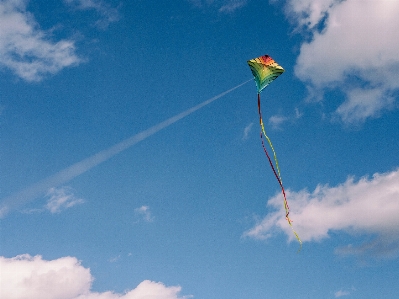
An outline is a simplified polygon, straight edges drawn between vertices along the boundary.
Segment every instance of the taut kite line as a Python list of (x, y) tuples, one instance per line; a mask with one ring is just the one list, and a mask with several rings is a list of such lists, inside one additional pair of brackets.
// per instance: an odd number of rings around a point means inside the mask
[[(300, 244), (300, 250), (302, 246), (302, 242), (292, 226), (292, 221), (289, 216), (289, 206), (286, 197), (285, 191), (283, 185), (279, 166), (276, 154), (274, 148), (270, 139), (267, 135), (265, 130), (261, 112), (261, 107), (260, 94), (262, 90), (266, 87), (280, 75), (284, 72), (284, 69), (279, 65), (268, 55), (266, 55), (253, 59), (252, 59), (247, 62), (252, 72), (257, 87), (258, 109), (259, 118), (260, 124), (260, 136), (263, 149), (266, 155), (275, 176), (281, 188), (283, 196), (285, 212), (286, 212), (286, 219), (292, 230), (296, 238)], [(275, 167), (266, 148), (263, 136), (264, 136), (268, 143), (273, 153), (275, 163)]]

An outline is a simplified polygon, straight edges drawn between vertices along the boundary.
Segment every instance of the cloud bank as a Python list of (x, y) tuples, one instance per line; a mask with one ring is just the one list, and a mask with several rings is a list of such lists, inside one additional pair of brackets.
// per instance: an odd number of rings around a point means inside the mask
[[(350, 244), (344, 248), (340, 248), (336, 252), (342, 254), (371, 254), (375, 256), (394, 256), (399, 253), (399, 169), (388, 173), (375, 174), (370, 178), (364, 177), (357, 181), (349, 177), (346, 182), (334, 187), (319, 184), (313, 192), (302, 190), (298, 192), (287, 190), (287, 198), (290, 205), (291, 217), (295, 229), (303, 242), (319, 241), (328, 237), (333, 232), (343, 232), (351, 234), (372, 236), (373, 240), (360, 246), (354, 246)], [(295, 238), (285, 219), (285, 214), (282, 197), (278, 194), (270, 199), (267, 204), (273, 211), (263, 218), (253, 227), (244, 233), (244, 236), (259, 239), (267, 239), (277, 232), (282, 230), (291, 241)]]
[(287, 0), (286, 5), (286, 13), (288, 17), (296, 26), (298, 31), (305, 33), (311, 38), (302, 44), (295, 68), (295, 75), (306, 83), (309, 90), (309, 97), (318, 100), (322, 99), (324, 91), (336, 88), (344, 93), (347, 98), (336, 110), (334, 114), (346, 123), (357, 123), (362, 122), (369, 118), (377, 117), (386, 109), (392, 108), (395, 104), (395, 94), (399, 88), (399, 50), (399, 41), (396, 30), (399, 26), (399, 1), (381, 0)]
[(5, 0), (0, 2), (0, 65), (9, 69), (21, 78), (27, 81), (40, 81), (46, 74), (54, 74), (66, 67), (77, 65), (81, 61), (75, 52), (75, 45), (73, 40), (64, 39), (57, 41), (53, 41), (51, 37), (51, 33), (41, 30), (31, 14), (26, 11), (27, 1), (21, 0)]
[(122, 294), (118, 294), (110, 291), (101, 293), (91, 291), (91, 286), (94, 279), (90, 273), (90, 269), (83, 267), (75, 257), (64, 257), (54, 260), (47, 261), (40, 256), (31, 256), (26, 254), (10, 258), (0, 257), (0, 298), (15, 299), (29, 299), (33, 298), (50, 299), (186, 299), (192, 296), (179, 296), (182, 287), (176, 286), (168, 287), (161, 283), (147, 280), (143, 281), (135, 288)]

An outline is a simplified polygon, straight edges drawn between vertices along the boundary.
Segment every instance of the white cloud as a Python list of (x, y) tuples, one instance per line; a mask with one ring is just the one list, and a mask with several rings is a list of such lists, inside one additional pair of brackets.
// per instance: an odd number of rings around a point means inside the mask
[(138, 215), (142, 217), (144, 221), (148, 222), (152, 222), (154, 219), (154, 218), (151, 213), (149, 206), (141, 206), (140, 208), (136, 208), (134, 211), (136, 215)]
[(107, 27), (110, 23), (118, 21), (120, 18), (119, 12), (117, 8), (111, 6), (106, 2), (102, 0), (64, 0), (64, 2), (73, 7), (80, 10), (89, 10), (94, 9), (100, 16), (101, 14), (101, 19), (96, 22), (96, 25), (101, 28)]
[(360, 119), (364, 119), (370, 116), (377, 116), (385, 108), (391, 107), (395, 100), (390, 94), (385, 94), (383, 88), (354, 88), (347, 91), (348, 99), (336, 109), (337, 114), (341, 117), (343, 121), (349, 123), (353, 123)]
[(338, 88), (346, 94), (346, 100), (335, 112), (346, 123), (361, 122), (371, 117), (376, 117), (383, 111), (392, 107), (394, 101), (393, 93), (399, 89), (399, 51), (399, 41), (396, 30), (399, 26), (399, 1), (391, 0), (345, 0), (287, 0), (286, 11), (289, 18), (295, 22), (299, 29), (311, 34), (311, 40), (303, 43), (301, 47), (295, 70), (296, 75), (308, 85), (311, 97), (318, 99), (322, 98), (324, 91), (333, 88)]
[(65, 187), (62, 187), (58, 188), (50, 188), (47, 194), (48, 199), (45, 208), (51, 212), (52, 213), (59, 213), (61, 210), (69, 208), (74, 206), (78, 204), (82, 204), (84, 202), (83, 199), (78, 198), (77, 199), (73, 193), (71, 188)]
[[(351, 234), (372, 236), (373, 240), (360, 246), (350, 244), (345, 248), (340, 248), (335, 252), (343, 254), (371, 254), (375, 256), (395, 256), (399, 250), (399, 191), (399, 169), (388, 173), (374, 174), (372, 178), (363, 177), (357, 182), (351, 177), (346, 182), (335, 187), (331, 187), (327, 185), (318, 185), (314, 191), (310, 193), (306, 189), (298, 192), (286, 191), (288, 202), (290, 206), (290, 214), (295, 229), (303, 242), (318, 241), (328, 238), (331, 232), (345, 232)], [(268, 206), (275, 210), (262, 219), (252, 228), (244, 233), (244, 236), (260, 239), (268, 238), (278, 231), (284, 231), (290, 240), (295, 239), (289, 226), (286, 222), (283, 201), (279, 193), (268, 201)]]
[(296, 22), (299, 27), (307, 29), (314, 29), (318, 25), (321, 20), (325, 18), (329, 10), (342, 0), (299, 0), (295, 1), (291, 0), (288, 0), (286, 6), (286, 13)]
[(72, 257), (64, 257), (56, 260), (50, 261), (43, 260), (41, 256), (32, 257), (28, 255), (20, 255), (13, 258), (0, 257), (0, 292), (1, 298), (15, 299), (32, 298), (52, 299), (61, 298), (75, 298), (81, 294), (88, 293), (92, 282), (92, 278), (90, 274), (90, 270), (82, 267), (77, 259)]
[(26, 11), (26, 5), (27, 1), (21, 0), (5, 0), (0, 2), (0, 64), (11, 70), (18, 76), (27, 81), (40, 81), (46, 74), (54, 74), (67, 67), (76, 65), (81, 61), (75, 53), (75, 48), (74, 41), (65, 39), (57, 41), (51, 41), (51, 34), (40, 29), (38, 25), (35, 21), (33, 15)]
[(74, 257), (64, 257), (54, 260), (43, 260), (41, 256), (37, 256), (33, 257), (27, 254), (10, 258), (0, 257), (0, 298), (15, 299), (28, 299), (32, 298), (51, 299), (185, 299), (192, 296), (179, 296), (182, 287), (176, 286), (168, 287), (161, 283), (147, 280), (143, 281), (135, 288), (123, 294), (118, 294), (110, 291), (101, 293), (91, 291), (91, 287), (93, 278), (90, 273), (90, 269), (83, 267), (79, 261)]

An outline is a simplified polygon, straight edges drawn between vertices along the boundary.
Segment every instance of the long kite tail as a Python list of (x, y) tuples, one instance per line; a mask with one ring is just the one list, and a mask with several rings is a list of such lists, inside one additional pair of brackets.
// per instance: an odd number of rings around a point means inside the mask
[[(292, 230), (296, 238), (300, 244), (300, 248), (299, 251), (301, 250), (302, 246), (302, 242), (294, 229), (292, 225), (292, 221), (289, 217), (289, 207), (284, 188), (282, 182), (281, 175), (276, 154), (274, 148), (270, 139), (267, 135), (264, 128), (260, 104), (260, 95), (258, 92), (258, 109), (260, 125), (261, 128), (260, 135), (261, 140), (263, 149), (266, 155), (270, 165), (277, 180), (281, 188), (283, 196), (284, 202), (284, 206), (286, 214), (286, 219)], [(273, 152), (274, 160), (276, 165), (277, 171), (276, 170), (270, 157), (265, 145), (263, 137), (264, 136), (268, 142), (269, 145)]]

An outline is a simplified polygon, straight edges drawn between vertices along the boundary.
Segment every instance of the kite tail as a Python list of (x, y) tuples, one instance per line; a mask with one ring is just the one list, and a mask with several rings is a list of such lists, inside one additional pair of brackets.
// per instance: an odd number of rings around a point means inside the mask
[[(282, 183), (281, 175), (276, 154), (270, 139), (267, 135), (264, 128), (260, 105), (260, 95), (258, 92), (258, 110), (260, 122), (261, 129), (260, 136), (262, 144), (263, 149), (266, 155), (270, 165), (277, 180), (281, 188), (283, 196), (285, 212), (286, 212), (286, 219), (292, 230), (296, 238), (300, 244), (300, 248), (299, 248), (298, 252), (301, 250), (302, 246), (302, 242), (294, 229), (292, 225), (292, 221), (289, 217), (289, 207), (288, 202), (286, 198), (285, 190)], [(277, 172), (270, 157), (265, 145), (263, 137), (264, 135), (267, 140), (269, 145), (273, 152), (274, 158), (274, 160), (276, 164)]]
[(260, 116), (260, 124), (263, 134), (267, 140), (269, 145), (272, 150), (277, 171), (278, 177), (282, 185), (282, 180), (279, 166), (276, 154), (274, 148), (270, 139), (267, 135), (264, 128), (263, 120), (261, 116), (260, 107), (260, 98), (258, 94), (258, 108)]

